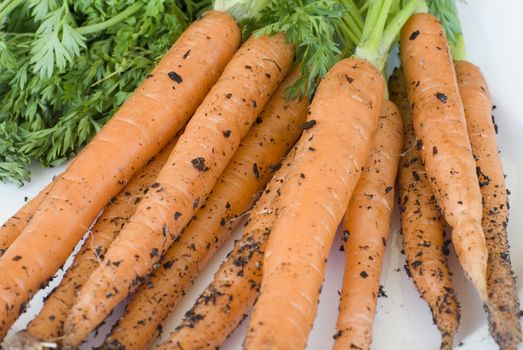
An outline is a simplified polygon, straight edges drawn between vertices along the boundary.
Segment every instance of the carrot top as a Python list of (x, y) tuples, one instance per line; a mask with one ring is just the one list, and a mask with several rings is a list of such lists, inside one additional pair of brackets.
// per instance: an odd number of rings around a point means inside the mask
[(375, 0), (366, 2), (361, 9), (367, 9), (366, 17), (362, 33), (360, 39), (356, 48), (354, 56), (368, 61), (374, 65), (378, 70), (382, 71), (386, 64), (390, 49), (402, 27), (411, 15), (416, 11), (424, 8), (424, 1), (416, 0), (407, 0), (403, 6), (398, 0)]

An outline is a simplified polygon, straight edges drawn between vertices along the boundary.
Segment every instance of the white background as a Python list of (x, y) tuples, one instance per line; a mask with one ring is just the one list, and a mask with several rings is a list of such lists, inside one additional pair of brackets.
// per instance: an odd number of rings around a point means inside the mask
[[(523, 116), (523, 20), (523, 2), (519, 0), (468, 0), (468, 4), (459, 6), (469, 60), (480, 66), (487, 78), (496, 108), (494, 112), (499, 128), (499, 143), (504, 163), (508, 186), (511, 191), (511, 220), (508, 228), (512, 251), (511, 255), (515, 274), (521, 278), (518, 284), (522, 298), (523, 264)], [(373, 349), (439, 349), (439, 333), (433, 325), (429, 309), (416, 293), (412, 283), (403, 270), (404, 258), (399, 252), (401, 248), (401, 238), (398, 233), (398, 219), (396, 215), (391, 231), (382, 279), (382, 283), (388, 297), (379, 299), (377, 316), (374, 326)], [(454, 282), (462, 308), (462, 320), (455, 344), (460, 349), (480, 350), (497, 348), (488, 334), (485, 315), (479, 302), (468, 281), (464, 278), (452, 253), (450, 266), (454, 274)], [(308, 349), (327, 349), (331, 347), (337, 313), (338, 297), (344, 265), (344, 254), (338, 251), (341, 242), (338, 237), (332, 249), (328, 262), (326, 280), (321, 296), (318, 316), (310, 337)], [(64, 167), (44, 170), (35, 165), (33, 169), (33, 181), (22, 188), (0, 183), (0, 223), (12, 215), (24, 202), (24, 196), (32, 197)], [(232, 238), (224, 246), (201, 275), (164, 327), (164, 335), (174, 328), (184, 313), (192, 304), (197, 295), (204, 289), (232, 244)], [(59, 280), (55, 280), (45, 291), (34, 298), (27, 313), (15, 324), (14, 330), (21, 330), (41, 307), (41, 299)], [(243, 323), (221, 349), (240, 349), (246, 323)], [(88, 349), (93, 345), (99, 344), (99, 340), (92, 340), (83, 348)]]

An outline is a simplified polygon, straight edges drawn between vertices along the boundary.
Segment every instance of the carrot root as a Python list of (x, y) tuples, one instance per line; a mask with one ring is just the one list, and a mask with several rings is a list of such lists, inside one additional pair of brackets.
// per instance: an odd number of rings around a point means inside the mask
[(333, 349), (369, 349), (372, 341), (372, 328), (380, 285), (379, 285), (387, 239), (389, 234), (391, 216), (394, 203), (394, 186), (403, 140), (403, 131), (402, 120), (397, 107), (387, 99), (383, 105), (372, 151), (363, 169), (358, 183), (353, 193), (345, 216), (343, 241), (345, 254), (345, 269)]

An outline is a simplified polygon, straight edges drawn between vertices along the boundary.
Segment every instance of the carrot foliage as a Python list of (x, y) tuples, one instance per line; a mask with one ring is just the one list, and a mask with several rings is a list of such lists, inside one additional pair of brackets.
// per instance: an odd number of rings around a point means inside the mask
[(168, 49), (177, 37), (198, 13), (210, 4), (210, 0), (7, 0), (0, 2), (0, 111), (0, 181), (22, 184), (30, 178), (29, 165), (34, 158), (46, 166), (55, 166), (64, 162), (88, 142), (147, 75), (157, 61)]

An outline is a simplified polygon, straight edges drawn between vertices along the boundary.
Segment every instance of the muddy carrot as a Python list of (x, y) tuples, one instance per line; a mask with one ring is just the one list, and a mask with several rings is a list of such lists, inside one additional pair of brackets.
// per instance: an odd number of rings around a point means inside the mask
[(146, 166), (137, 172), (121, 192), (111, 200), (109, 205), (105, 208), (103, 213), (98, 219), (76, 256), (71, 266), (64, 276), (62, 281), (51, 293), (47, 298), (42, 309), (36, 317), (28, 326), (27, 331), (30, 335), (39, 340), (59, 342), (60, 338), (63, 334), (63, 325), (78, 291), (85, 283), (90, 275), (98, 266), (103, 259), (108, 247), (124, 226), (134, 212), (139, 202), (148, 191), (153, 190), (150, 186), (154, 181), (175, 145), (178, 138), (177, 136), (158, 154), (148, 162)]
[(402, 120), (397, 107), (387, 99), (383, 105), (372, 151), (363, 169), (358, 183), (352, 195), (344, 221), (342, 238), (345, 254), (345, 269), (333, 349), (369, 349), (372, 339), (372, 325), (376, 311), (377, 300), (380, 288), (380, 279), (384, 254), (390, 228), (391, 215), (394, 204), (394, 186), (403, 140), (403, 129)]
[(401, 210), (401, 228), (403, 235), (403, 247), (405, 252), (407, 267), (414, 284), (420, 295), (427, 303), (432, 313), (433, 319), (442, 336), (441, 349), (452, 349), (453, 339), (459, 325), (460, 311), (447, 264), (448, 242), (444, 242), (444, 221), (431, 189), (427, 176), (412, 124), (410, 104), (408, 100), (402, 70), (396, 69), (390, 79), (390, 96), (400, 109), (404, 122), (404, 148), (399, 170), (399, 198)]
[(256, 123), (242, 140), (238, 150), (225, 170), (218, 180), (209, 197), (190, 223), (185, 229), (181, 238), (170, 247), (160, 263), (160, 267), (154, 271), (148, 281), (133, 296), (126, 308), (126, 312), (112, 331), (105, 344), (106, 349), (145, 349), (161, 330), (161, 324), (177, 304), (185, 292), (237, 223), (239, 218), (250, 206), (258, 191), (262, 190), (280, 163), (281, 159), (295, 143), (301, 132), (300, 126), (305, 120), (308, 103), (306, 99), (288, 101), (284, 95), (286, 89), (295, 82), (299, 71), (295, 70), (280, 86), (271, 98), (263, 112), (256, 118)]
[(182, 321), (171, 334), (166, 342), (158, 346), (157, 350), (207, 349), (211, 350), (219, 347), (230, 333), (245, 319), (248, 311), (253, 305), (258, 294), (262, 276), (264, 251), (275, 219), (278, 215), (277, 203), (282, 193), (281, 188), (286, 178), (291, 164), (295, 156), (294, 148), (282, 163), (282, 167), (273, 177), (251, 211), (241, 236), (214, 276), (213, 280), (198, 298), (194, 305), (185, 315)]
[(148, 193), (138, 207), (135, 214), (108, 250), (104, 263), (95, 270), (81, 291), (65, 325), (65, 345), (76, 346), (106, 317), (115, 306), (140, 285), (140, 281), (149, 274), (201, 205), (237, 149), (240, 143), (274, 91), (286, 75), (292, 62), (294, 51), (292, 45), (286, 44), (282, 35), (252, 37), (239, 49), (188, 124), (185, 131), (154, 184), (155, 190)]
[(15, 214), (8, 219), (0, 228), (0, 258), (9, 247), (21, 233), (30, 221), (36, 210), (49, 191), (52, 186), (52, 183), (48, 185), (26, 204)]
[(412, 112), (413, 125), (433, 192), (447, 222), (452, 227), (452, 241), (463, 270), (473, 283), (483, 301), (487, 301), (486, 274), (488, 253), (481, 223), (482, 217), (482, 200), (474, 161), (467, 131), (463, 107), (459, 94), (450, 51), (442, 26), (434, 16), (424, 13), (420, 13), (411, 17), (402, 30), (400, 38), (401, 46), (401, 59)]
[(77, 243), (100, 211), (125, 185), (134, 173), (165, 146), (192, 115), (218, 77), (238, 47), (240, 40), (240, 31), (234, 20), (225, 12), (209, 12), (193, 24), (184, 32), (142, 85), (132, 94), (111, 120), (66, 169), (65, 173), (56, 179), (53, 189), (42, 202), (33, 218), (24, 231), (0, 259), (0, 270), (2, 274), (0, 281), (0, 339), (4, 336), (8, 329), (23, 309), (23, 304), (51, 278), (68, 257)]
[(487, 288), (490, 307), (488, 307), (490, 332), (501, 349), (517, 349), (522, 339), (520, 323), (520, 308), (515, 280), (511, 265), (509, 244), (507, 234), (509, 203), (502, 164), (496, 142), (497, 126), (492, 115), (492, 105), (491, 98), (486, 81), (478, 67), (466, 61), (455, 61), (455, 67), (460, 94), (464, 107), (468, 133), (471, 143), (483, 201), (483, 215), (482, 224), (486, 239), (488, 253), (487, 276)]
[(325, 269), (326, 259), (337, 228), (347, 208), (350, 198), (371, 150), (385, 93), (385, 82), (380, 73), (384, 67), (390, 46), (402, 25), (414, 10), (416, 3), (411, 1), (392, 18), (388, 19), (391, 2), (378, 0), (370, 5), (360, 41), (352, 58), (342, 60), (333, 66), (319, 85), (312, 102), (304, 133), (298, 142), (296, 156), (287, 181), (283, 186), (283, 194), (278, 204), (281, 211), (274, 224), (265, 254), (261, 292), (252, 314), (244, 344), (244, 349), (304, 349), (315, 317)]
[(371, 149), (384, 93), (384, 84), (379, 72), (370, 63), (357, 59), (346, 59), (336, 64), (320, 83), (311, 106), (304, 133), (297, 145), (296, 156), (287, 181), (283, 186), (280, 202), (281, 214), (275, 223), (265, 252), (263, 286), (250, 323), (245, 345), (246, 349), (258, 349), (266, 347), (303, 349), (314, 317), (327, 254), (337, 227), (347, 207), (351, 193), (357, 182), (363, 166)]

